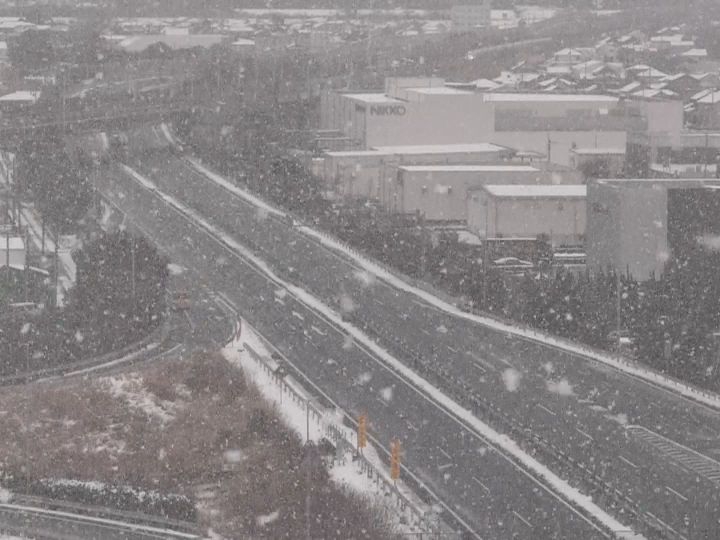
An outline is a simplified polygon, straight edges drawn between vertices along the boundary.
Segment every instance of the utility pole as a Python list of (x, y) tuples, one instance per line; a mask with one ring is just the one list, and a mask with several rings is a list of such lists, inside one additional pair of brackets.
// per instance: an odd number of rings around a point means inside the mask
[(131, 275), (131, 292), (133, 313), (133, 317), (135, 316), (136, 308), (136, 270), (135, 247), (135, 238), (131, 236)]
[(622, 323), (621, 318), (621, 283), (620, 274), (618, 269), (616, 269), (616, 334), (617, 332), (616, 340), (616, 344), (618, 355), (620, 355), (621, 349), (621, 327)]
[(54, 261), (53, 265), (54, 271), (53, 270), (54, 278), (54, 285), (55, 299), (54, 306), (55, 310), (58, 307), (59, 303), (58, 287), (59, 279), (58, 248), (59, 232), (56, 231), (55, 237), (54, 250)]

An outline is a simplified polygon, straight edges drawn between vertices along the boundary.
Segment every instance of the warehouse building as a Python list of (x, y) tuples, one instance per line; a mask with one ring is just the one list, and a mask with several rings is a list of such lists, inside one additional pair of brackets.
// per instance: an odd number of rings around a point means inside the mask
[(527, 165), (421, 165), (419, 166), (399, 166), (394, 181), (388, 182), (381, 192), (381, 204), (389, 211), (397, 213), (418, 213), (429, 221), (465, 222), (467, 217), (466, 201), (468, 190), (490, 183), (512, 183), (531, 184), (540, 183), (545, 179), (541, 169)]
[(351, 149), (367, 149), (395, 145), (436, 145), (490, 142), (528, 152), (542, 153), (552, 162), (568, 165), (570, 149), (574, 147), (624, 147), (626, 143), (625, 113), (617, 97), (586, 94), (544, 94), (479, 92), (445, 86), (444, 80), (436, 78), (388, 78), (385, 84), (385, 91), (376, 93), (354, 93), (327, 91), (321, 97), (321, 130), (336, 132), (347, 138)]
[(323, 154), (321, 163), (314, 168), (323, 181), (327, 191), (337, 198), (358, 198), (379, 199), (383, 180), (390, 181), (397, 175), (397, 167), (406, 164), (418, 165), (465, 164), (476, 164), (502, 161), (511, 157), (513, 153), (511, 149), (485, 143), (476, 144), (397, 146), (380, 147), (370, 150), (327, 152)]
[(662, 276), (668, 260), (690, 249), (707, 236), (720, 237), (720, 181), (712, 179), (693, 178), (659, 179), (603, 179), (590, 182), (587, 191), (588, 223), (586, 246), (588, 270), (593, 271), (602, 271), (610, 269), (629, 274), (641, 281)]
[(583, 243), (586, 227), (586, 185), (558, 185), (488, 184), (470, 190), (467, 199), (467, 224), (470, 231), (482, 238), (527, 239), (545, 235), (549, 238), (552, 245), (572, 245)]

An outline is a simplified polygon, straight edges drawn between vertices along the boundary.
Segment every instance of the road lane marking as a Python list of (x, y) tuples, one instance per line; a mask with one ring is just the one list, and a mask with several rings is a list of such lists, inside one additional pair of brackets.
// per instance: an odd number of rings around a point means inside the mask
[(688, 498), (668, 486), (666, 486), (666, 489), (670, 492), (672, 493), (685, 502), (689, 501), (688, 500)]
[(592, 441), (594, 440), (592, 436), (587, 433), (583, 431), (578, 428), (575, 428), (576, 431), (585, 437)]
[(321, 329), (314, 325), (312, 325), (311, 328), (314, 332), (321, 336), (327, 336), (327, 333), (321, 330)]
[(489, 494), (490, 492), (490, 490), (487, 485), (486, 485), (480, 480), (477, 477), (473, 476), (472, 479), (478, 484)]
[(619, 456), (619, 459), (623, 461), (627, 464), (636, 469), (638, 468), (638, 466), (632, 462), (622, 456)]
[[(384, 367), (415, 392), (460, 425), (472, 432), (475, 437), (490, 443), (502, 458), (511, 463), (514, 452), (508, 450), (499, 440), (500, 435), (474, 418), (470, 419), (465, 415), (453, 410), (454, 402), (444, 394), (431, 391), (436, 389), (403, 366), (396, 366), (397, 360), (393, 358), (389, 361), (380, 347), (368, 339), (361, 348), (373, 360)], [(212, 230), (202, 218), (195, 217), (193, 212), (186, 211), (188, 221), (194, 221), (196, 226), (244, 262), (259, 275), (265, 274), (268, 281), (282, 281), (256, 261), (255, 257), (246, 253), (247, 249), (233, 241), (229, 241)], [(574, 507), (572, 503), (583, 508), (587, 507), (586, 499), (569, 497), (569, 502), (563, 498), (554, 484), (560, 480), (553, 475), (549, 475), (549, 486), (542, 482), (532, 474), (544, 469), (528, 455), (528, 470), (516, 464), (517, 471), (532, 480), (560, 503), (564, 505), (595, 529), (601, 530), (598, 526)], [(311, 302), (305, 302), (302, 293), (296, 297), (307, 306), (311, 313), (329, 323), (332, 329), (335, 325), (344, 326), (336, 320), (333, 313), (328, 314), (324, 312), (325, 307), (312, 309)], [(474, 531), (454, 510), (436, 496), (442, 505), (468, 530)], [(163, 194), (161, 199), (169, 201), (169, 206), (174, 206), (177, 213), (182, 214), (173, 199)], [(350, 325), (343, 325), (351, 328), (361, 335), (361, 331), (354, 328)], [(425, 387), (430, 386), (431, 390)], [(590, 508), (595, 509), (594, 505)]]
[(453, 462), (438, 466), (438, 470), (441, 471), (443, 471), (453, 466)]
[(645, 514), (651, 517), (655, 520), (661, 524), (667, 529), (671, 531), (676, 532), (672, 527), (650, 512), (646, 511)]
[(447, 349), (454, 353), (457, 353), (458, 352), (457, 349), (456, 349), (451, 346), (447, 346)]
[(485, 373), (487, 372), (486, 368), (475, 362), (471, 362), (471, 365)]
[(449, 454), (441, 448), (439, 448), (439, 451), (448, 459), (452, 460), (452, 458), (450, 454)]
[(546, 411), (548, 413), (554, 416), (556, 416), (556, 413), (548, 408), (541, 404), (537, 404), (537, 407), (542, 409)]
[(487, 361), (477, 356), (472, 352), (470, 351), (466, 351), (467, 356), (468, 355), (476, 361), (484, 366), (488, 369), (492, 370), (496, 370), (496, 368), (491, 364)]
[(529, 528), (532, 529), (533, 527), (530, 523), (517, 512), (513, 510), (512, 513)]
[(292, 316), (302, 321), (306, 320), (305, 319), (303, 315), (296, 311), (292, 311)]

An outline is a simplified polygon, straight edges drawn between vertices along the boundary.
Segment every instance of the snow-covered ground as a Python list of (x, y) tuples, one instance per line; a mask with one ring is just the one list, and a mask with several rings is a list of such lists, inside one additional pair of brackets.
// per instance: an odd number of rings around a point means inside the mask
[(161, 424), (165, 424), (175, 418), (175, 410), (179, 403), (160, 400), (156, 395), (149, 391), (144, 387), (142, 375), (136, 373), (134, 374), (123, 374), (99, 379), (99, 383), (106, 387), (111, 395), (115, 398), (124, 400), (130, 408), (142, 411), (146, 414), (148, 418), (154, 418), (160, 421)]
[[(399, 506), (389, 513), (398, 531), (402, 533), (417, 533), (422, 531), (420, 519), (431, 510), (401, 480), (391, 489), (392, 482), (388, 470), (372, 445), (368, 445), (363, 451), (364, 463), (353, 459), (355, 432), (343, 424), (341, 412), (322, 409), (312, 402), (311, 396), (300, 386), (287, 377), (282, 381), (275, 380), (265, 367), (273, 364), (266, 343), (247, 322), (242, 322), (241, 336), (229, 343), (222, 352), (230, 362), (240, 367), (259, 389), (265, 399), (276, 406), (286, 426), (293, 430), (304, 440), (318, 442), (327, 435), (329, 427), (340, 433), (347, 443), (342, 454), (336, 457), (330, 470), (331, 477), (336, 483), (375, 500), (381, 508), (388, 510), (387, 492), (397, 489), (397, 494), (410, 504), (403, 512)], [(372, 475), (368, 474), (369, 469), (373, 470)]]
[[(544, 465), (522, 450), (514, 440), (496, 431), (476, 417), (471, 411), (463, 407), (393, 356), (358, 328), (342, 319), (341, 315), (307, 291), (284, 280), (273, 272), (269, 265), (222, 230), (214, 226), (197, 213), (173, 197), (160, 191), (154, 183), (127, 166), (123, 166), (128, 174), (167, 203), (174, 207), (246, 260), (251, 262), (270, 279), (285, 289), (304, 305), (320, 314), (334, 325), (345, 330), (355, 341), (363, 344), (365, 348), (373, 353), (373, 357), (377, 362), (404, 379), (427, 395), (436, 403), (497, 447), (512, 456), (528, 470), (540, 477), (556, 492), (612, 531), (620, 538), (638, 538), (630, 529), (593, 502), (591, 498), (574, 488)], [(361, 257), (338, 242), (304, 226), (306, 233), (315, 235), (323, 241), (336, 243), (355, 258), (368, 271), (395, 284), (399, 288), (413, 292), (430, 303), (462, 316), (475, 317), (480, 322), (487, 320), (487, 325), (507, 327), (507, 331), (517, 331), (514, 327), (483, 317), (466, 314), (455, 307), (426, 292), (413, 287), (379, 266)]]

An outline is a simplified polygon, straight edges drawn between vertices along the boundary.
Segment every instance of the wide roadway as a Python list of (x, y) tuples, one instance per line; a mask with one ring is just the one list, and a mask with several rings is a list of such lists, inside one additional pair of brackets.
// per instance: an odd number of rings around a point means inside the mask
[[(717, 479), (704, 465), (692, 471), (674, 456), (638, 439), (627, 426), (641, 426), (712, 458), (720, 449), (720, 414), (600, 363), (450, 315), (378, 279), (369, 286), (367, 277), (352, 260), (324, 247), (283, 220), (258, 209), (209, 180), (180, 158), (164, 154), (132, 164), (138, 171), (246, 245), (250, 245), (279, 272), (339, 308), (342, 295), (351, 297), (356, 309), (354, 316), (376, 334), (381, 343), (411, 365), (420, 357), (419, 369), (439, 373), (445, 389), (458, 395), (472, 394), (495, 412), (487, 419), (499, 429), (512, 430), (515, 437), (524, 432), (543, 451), (537, 457), (578, 485), (602, 484), (602, 489), (592, 492), (612, 511), (619, 501), (644, 514), (646, 521), (659, 520), (690, 538), (714, 538), (720, 535)], [(517, 388), (505, 383), (509, 377), (517, 382)]]
[[(404, 464), (464, 521), (484, 538), (603, 538), (601, 532), (591, 523), (483, 440), (356, 344), (350, 344), (345, 333), (316, 312), (287, 294), (278, 293), (282, 287), (255, 269), (121, 172), (98, 177), (98, 187), (115, 204), (126, 211), (129, 219), (198, 279), (197, 283), (225, 294), (251, 323), (338, 405), (352, 414), (366, 412), (370, 418), (371, 434), (386, 447), (393, 436), (403, 440)], [(259, 223), (275, 226), (262, 216)]]

